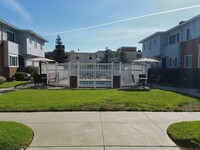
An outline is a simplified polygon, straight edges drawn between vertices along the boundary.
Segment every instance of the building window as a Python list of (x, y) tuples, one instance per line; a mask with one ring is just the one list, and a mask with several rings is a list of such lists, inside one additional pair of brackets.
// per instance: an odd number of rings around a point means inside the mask
[(79, 60), (79, 58), (80, 57), (76, 56), (76, 60)]
[(154, 46), (156, 46), (156, 37), (154, 40)]
[(34, 43), (34, 47), (37, 48), (37, 41), (35, 39)]
[(146, 48), (146, 45), (144, 43), (143, 45), (143, 49), (145, 52)]
[(177, 68), (177, 63), (178, 65), (177, 59), (178, 61), (177, 57), (172, 57), (171, 60), (171, 68)]
[(186, 32), (186, 40), (190, 40), (191, 38), (191, 29), (187, 29)]
[(177, 41), (177, 44), (180, 40), (180, 38), (179, 40), (180, 36), (178, 32), (177, 34), (171, 35), (169, 41), (170, 39), (169, 44), (171, 45), (176, 43)]
[(184, 61), (184, 67), (187, 68), (192, 68), (192, 55), (186, 55)]
[(32, 44), (32, 41), (30, 37), (29, 40), (29, 44)]
[(44, 45), (40, 44), (40, 50), (43, 50), (43, 46)]
[(94, 58), (90, 57), (89, 56), (89, 60), (92, 60)]
[(179, 33), (176, 34), (177, 36), (176, 35), (177, 43), (180, 41), (180, 34)]
[(149, 44), (149, 49), (151, 49), (151, 40)]
[(8, 58), (10, 58), (10, 62), (9, 66), (18, 66), (18, 57), (16, 56), (9, 55), (11, 56)]
[(8, 31), (7, 32), (7, 40), (10, 41), (14, 42), (14, 34)]

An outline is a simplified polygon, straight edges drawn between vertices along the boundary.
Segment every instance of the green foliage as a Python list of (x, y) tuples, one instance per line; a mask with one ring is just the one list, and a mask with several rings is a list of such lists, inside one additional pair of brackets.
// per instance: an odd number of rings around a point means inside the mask
[(56, 41), (56, 48), (53, 52), (54, 58), (55, 61), (59, 63), (64, 63), (65, 59), (64, 55), (65, 55), (64, 49), (64, 45), (62, 45), (62, 40), (60, 36), (58, 34)]
[(0, 122), (0, 150), (20, 150), (22, 148), (26, 149), (30, 144), (33, 138), (33, 131), (28, 127), (20, 123), (12, 122)]
[(0, 85), (0, 88), (9, 88), (14, 87), (18, 85), (25, 84), (28, 82), (26, 81), (13, 81), (11, 82), (4, 82), (4, 83)]
[(29, 66), (22, 68), (23, 67), (18, 68), (17, 72), (26, 72), (26, 73), (31, 75), (32, 76), (38, 73), (38, 68), (36, 67), (30, 66)]
[(149, 72), (149, 77), (152, 73), (153, 74), (157, 76), (158, 74), (161, 75), (161, 80), (160, 80), (162, 84), (175, 85), (179, 87), (185, 87), (200, 88), (200, 69), (193, 69), (179, 68), (177, 69), (149, 69), (148, 74)]
[(3, 80), (0, 76), (0, 84), (3, 84)]
[(66, 90), (44, 90), (29, 89), (25, 90), (20, 90), (13, 92), (7, 93), (0, 95), (0, 111), (72, 111), (97, 111), (101, 110), (114, 111), (187, 111), (184, 106), (195, 104), (195, 108), (190, 111), (200, 111), (200, 103), (198, 99), (172, 92), (165, 91), (159, 90), (155, 90), (145, 91), (137, 89), (136, 91), (131, 89), (122, 90), (112, 89), (105, 89), (97, 90), (93, 89), (73, 90), (72, 89)]
[(32, 76), (38, 73), (38, 68), (32, 66), (29, 66), (25, 67), (24, 73), (25, 72), (29, 74), (31, 74), (31, 76)]
[(119, 57), (120, 62), (124, 63), (128, 63), (126, 62), (128, 61), (126, 55), (124, 51), (120, 51), (120, 59)]
[(111, 50), (106, 47), (106, 49), (104, 53), (104, 57), (102, 58), (101, 59), (101, 63), (110, 63), (111, 62), (112, 52)]
[(191, 121), (189, 122), (182, 122), (173, 124), (168, 127), (167, 132), (171, 139), (179, 146), (185, 148), (191, 148), (195, 149), (196, 148), (200, 148), (200, 121)]
[(14, 76), (15, 80), (18, 81), (24, 81), (28, 80), (28, 76), (26, 72), (16, 72)]

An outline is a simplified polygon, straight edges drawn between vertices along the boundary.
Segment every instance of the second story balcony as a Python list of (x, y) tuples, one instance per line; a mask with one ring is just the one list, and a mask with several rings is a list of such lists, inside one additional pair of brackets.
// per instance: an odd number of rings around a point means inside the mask
[(4, 53), (7, 54), (13, 54), (18, 55), (19, 53), (19, 44), (11, 41), (6, 41), (8, 40), (4, 41)]

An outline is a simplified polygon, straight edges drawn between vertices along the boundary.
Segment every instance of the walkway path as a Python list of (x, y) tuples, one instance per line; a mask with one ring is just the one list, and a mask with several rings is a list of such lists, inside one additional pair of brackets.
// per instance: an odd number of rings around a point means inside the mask
[(175, 122), (190, 120), (200, 120), (200, 112), (183, 112), (179, 113), (175, 112), (43, 112), (41, 113), (0, 113), (0, 120), (8, 121), (12, 120), (13, 121), (21, 122), (31, 127), (34, 131), (34, 138), (28, 150), (148, 150), (180, 150), (170, 139), (167, 135), (166, 130), (169, 125)]
[(0, 94), (11, 92), (17, 90), (13, 87), (11, 88), (0, 88)]
[(158, 85), (153, 85), (154, 88), (158, 88), (159, 89), (171, 91), (178, 92), (185, 94), (191, 95), (192, 96), (199, 97), (200, 99), (200, 89), (196, 89), (182, 88), (177, 88), (164, 86)]

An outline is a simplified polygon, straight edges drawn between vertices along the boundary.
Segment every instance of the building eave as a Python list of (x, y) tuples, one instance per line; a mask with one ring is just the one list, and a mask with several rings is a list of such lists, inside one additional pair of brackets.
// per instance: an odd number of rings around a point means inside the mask
[(14, 29), (15, 30), (21, 32), (19, 31), (23, 32), (27, 32), (30, 33), (34, 35), (45, 42), (48, 42), (48, 40), (44, 38), (35, 32), (29, 29), (20, 29), (13, 25), (1, 19), (0, 18), (0, 23), (1, 23), (10, 27)]
[(147, 40), (151, 38), (156, 35), (158, 35), (166, 32), (163, 31), (161, 32), (156, 32), (152, 34), (138, 42), (138, 43), (142, 43)]

